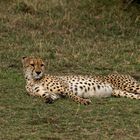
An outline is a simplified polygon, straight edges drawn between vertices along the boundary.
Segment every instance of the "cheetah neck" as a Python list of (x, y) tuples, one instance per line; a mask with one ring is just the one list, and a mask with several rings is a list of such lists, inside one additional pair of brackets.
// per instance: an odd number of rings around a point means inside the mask
[(26, 80), (27, 85), (28, 84), (34, 81), (33, 77), (32, 76), (30, 71), (26, 70), (24, 70), (24, 76)]
[(34, 79), (29, 75), (25, 74), (26, 83), (28, 84), (34, 81)]

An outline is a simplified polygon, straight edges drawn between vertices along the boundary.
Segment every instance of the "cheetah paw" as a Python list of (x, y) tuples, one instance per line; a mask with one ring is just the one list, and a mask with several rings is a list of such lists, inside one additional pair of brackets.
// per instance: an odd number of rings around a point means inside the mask
[(83, 99), (81, 103), (81, 104), (88, 105), (92, 103), (90, 99)]
[(44, 103), (51, 104), (55, 101), (51, 98), (46, 98), (45, 101), (46, 102)]

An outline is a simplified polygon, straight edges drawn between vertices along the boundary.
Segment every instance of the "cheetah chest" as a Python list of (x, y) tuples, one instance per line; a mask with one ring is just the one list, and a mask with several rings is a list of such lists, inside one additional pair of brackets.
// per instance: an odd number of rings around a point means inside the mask
[(29, 94), (33, 96), (42, 96), (44, 89), (44, 88), (41, 83), (35, 83), (32, 81), (33, 82), (28, 82), (26, 85), (26, 89), (28, 93)]

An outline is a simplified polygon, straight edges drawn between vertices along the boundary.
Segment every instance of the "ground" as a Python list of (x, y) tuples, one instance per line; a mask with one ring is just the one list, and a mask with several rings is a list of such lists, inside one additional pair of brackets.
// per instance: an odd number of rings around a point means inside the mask
[(22, 71), (21, 57), (23, 56), (36, 55), (41, 57), (45, 60), (47, 68), (46, 72), (50, 74), (88, 74), (92, 75), (97, 74), (107, 74), (116, 71), (120, 73), (139, 75), (140, 71), (140, 42), (139, 38), (140, 34), (140, 9), (139, 5), (135, 2), (130, 5), (125, 9), (121, 0), (107, 0), (103, 1), (97, 0), (85, 0), (87, 1), (80, 0), (74, 1), (76, 0), (39, 0), (0, 0), (0, 20), (0, 81), (0, 139), (3, 140), (58, 140), (70, 139), (75, 140), (111, 139), (115, 140), (119, 139), (126, 140), (139, 139), (140, 135), (140, 101), (123, 98), (92, 99), (92, 104), (88, 106), (78, 105), (70, 100), (59, 100), (55, 103), (50, 105), (44, 103), (41, 99), (27, 96), (25, 89), (25, 82)]

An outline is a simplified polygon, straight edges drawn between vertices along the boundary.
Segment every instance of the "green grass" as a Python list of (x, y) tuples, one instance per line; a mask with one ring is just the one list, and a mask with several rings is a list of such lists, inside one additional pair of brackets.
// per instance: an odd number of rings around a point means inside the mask
[(27, 96), (25, 89), (25, 81), (22, 72), (21, 57), (23, 56), (36, 55), (42, 57), (45, 61), (47, 65), (46, 72), (50, 74), (88, 74), (92, 75), (99, 74), (107, 74), (116, 71), (120, 73), (133, 74), (139, 74), (140, 68), (140, 9), (139, 11), (140, 6), (136, 3), (132, 3), (126, 10), (122, 10), (124, 6), (121, 1), (113, 0), (106, 0), (102, 1), (98, 0), (39, 0), (1, 0), (0, 3), (1, 6), (0, 11), (0, 140), (60, 140), (71, 139), (77, 140), (81, 139), (96, 140), (108, 139), (117, 140), (117, 139), (124, 140), (138, 140), (140, 136), (140, 103), (139, 101), (122, 98), (92, 99), (92, 104), (88, 106), (79, 105), (69, 100), (61, 99), (51, 105), (45, 104), (41, 99)]

